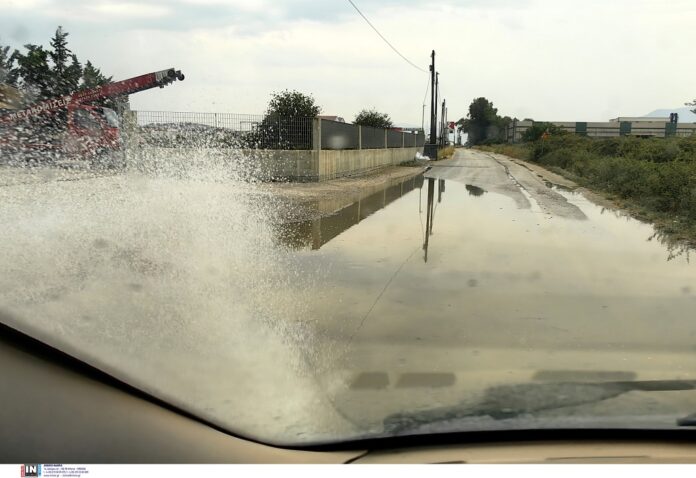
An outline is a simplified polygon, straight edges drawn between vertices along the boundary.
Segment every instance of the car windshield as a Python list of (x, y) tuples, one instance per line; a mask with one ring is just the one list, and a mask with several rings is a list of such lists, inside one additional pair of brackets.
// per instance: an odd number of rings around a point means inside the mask
[[(667, 429), (691, 426), (696, 408), (696, 271), (691, 252), (696, 242), (696, 125), (693, 52), (696, 3), (651, 1), (583, 2), (338, 1), (334, 2), (100, 2), (47, 0), (36, 8), (17, 2), (3, 5), (0, 30), (0, 322), (75, 357), (155, 397), (234, 434), (276, 445), (300, 446), (372, 438), (483, 430), (616, 428)], [(87, 113), (100, 108), (108, 123), (92, 118), (88, 135), (66, 112)], [(53, 124), (50, 135), (33, 124)]]

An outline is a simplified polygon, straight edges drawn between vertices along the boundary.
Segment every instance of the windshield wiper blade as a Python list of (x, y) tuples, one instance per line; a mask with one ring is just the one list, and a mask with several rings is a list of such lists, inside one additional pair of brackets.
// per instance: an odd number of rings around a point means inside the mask
[(503, 385), (488, 388), (480, 402), (472, 405), (462, 404), (411, 413), (399, 413), (388, 416), (383, 420), (385, 432), (391, 435), (402, 434), (428, 424), (479, 417), (486, 417), (496, 420), (510, 419), (526, 415), (532, 415), (537, 412), (595, 403), (610, 399), (631, 391), (680, 391), (696, 389), (696, 381), (682, 380), (656, 380), (650, 381), (580, 382), (542, 383)]

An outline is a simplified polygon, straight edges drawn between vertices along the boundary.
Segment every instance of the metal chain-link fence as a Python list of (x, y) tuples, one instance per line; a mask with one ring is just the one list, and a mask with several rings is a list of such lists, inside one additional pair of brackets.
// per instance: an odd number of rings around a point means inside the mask
[[(293, 150), (310, 150), (314, 148), (313, 135), (315, 118), (303, 117), (284, 117), (272, 115), (256, 115), (224, 113), (170, 112), (156, 111), (134, 111), (134, 131), (141, 145), (170, 148), (185, 147), (235, 148), (244, 149)], [(375, 149), (423, 146), (425, 135), (421, 132), (401, 131), (397, 129), (386, 129), (363, 126), (361, 132), (358, 125), (327, 120), (321, 120), (321, 147), (325, 149)]]
[(271, 115), (254, 115), (227, 113), (165, 112), (149, 111), (135, 111), (137, 133), (142, 144), (162, 147), (206, 147), (288, 150), (305, 150), (312, 149), (312, 118), (302, 117), (283, 117)]

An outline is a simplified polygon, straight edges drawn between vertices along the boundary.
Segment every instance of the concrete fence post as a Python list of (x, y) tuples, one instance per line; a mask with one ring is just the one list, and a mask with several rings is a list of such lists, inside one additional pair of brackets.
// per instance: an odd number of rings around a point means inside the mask
[(405, 146), (405, 132), (402, 131), (402, 143), (401, 147), (404, 148)]
[(321, 118), (314, 118), (313, 121), (312, 135), (313, 145), (313, 150), (317, 151), (321, 151)]
[(387, 149), (388, 147), (388, 130), (386, 129), (384, 129), (384, 148)]
[(126, 161), (140, 154), (142, 150), (141, 141), (139, 140), (138, 127), (138, 111), (127, 110), (123, 112), (122, 123), (122, 129), (124, 140)]
[(362, 148), (362, 126), (360, 125), (358, 125), (358, 149), (361, 150)]

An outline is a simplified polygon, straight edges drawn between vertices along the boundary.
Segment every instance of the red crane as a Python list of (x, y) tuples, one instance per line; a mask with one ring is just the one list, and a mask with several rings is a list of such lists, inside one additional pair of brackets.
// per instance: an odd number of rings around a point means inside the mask
[(127, 95), (157, 87), (163, 88), (177, 80), (184, 81), (184, 75), (178, 70), (171, 68), (150, 73), (33, 104), (24, 109), (0, 111), (0, 155), (5, 151), (34, 159), (39, 152), (39, 158), (74, 157), (97, 159), (107, 156), (120, 155), (122, 142), (119, 127), (119, 118), (115, 111), (109, 108), (89, 105), (96, 100)]

